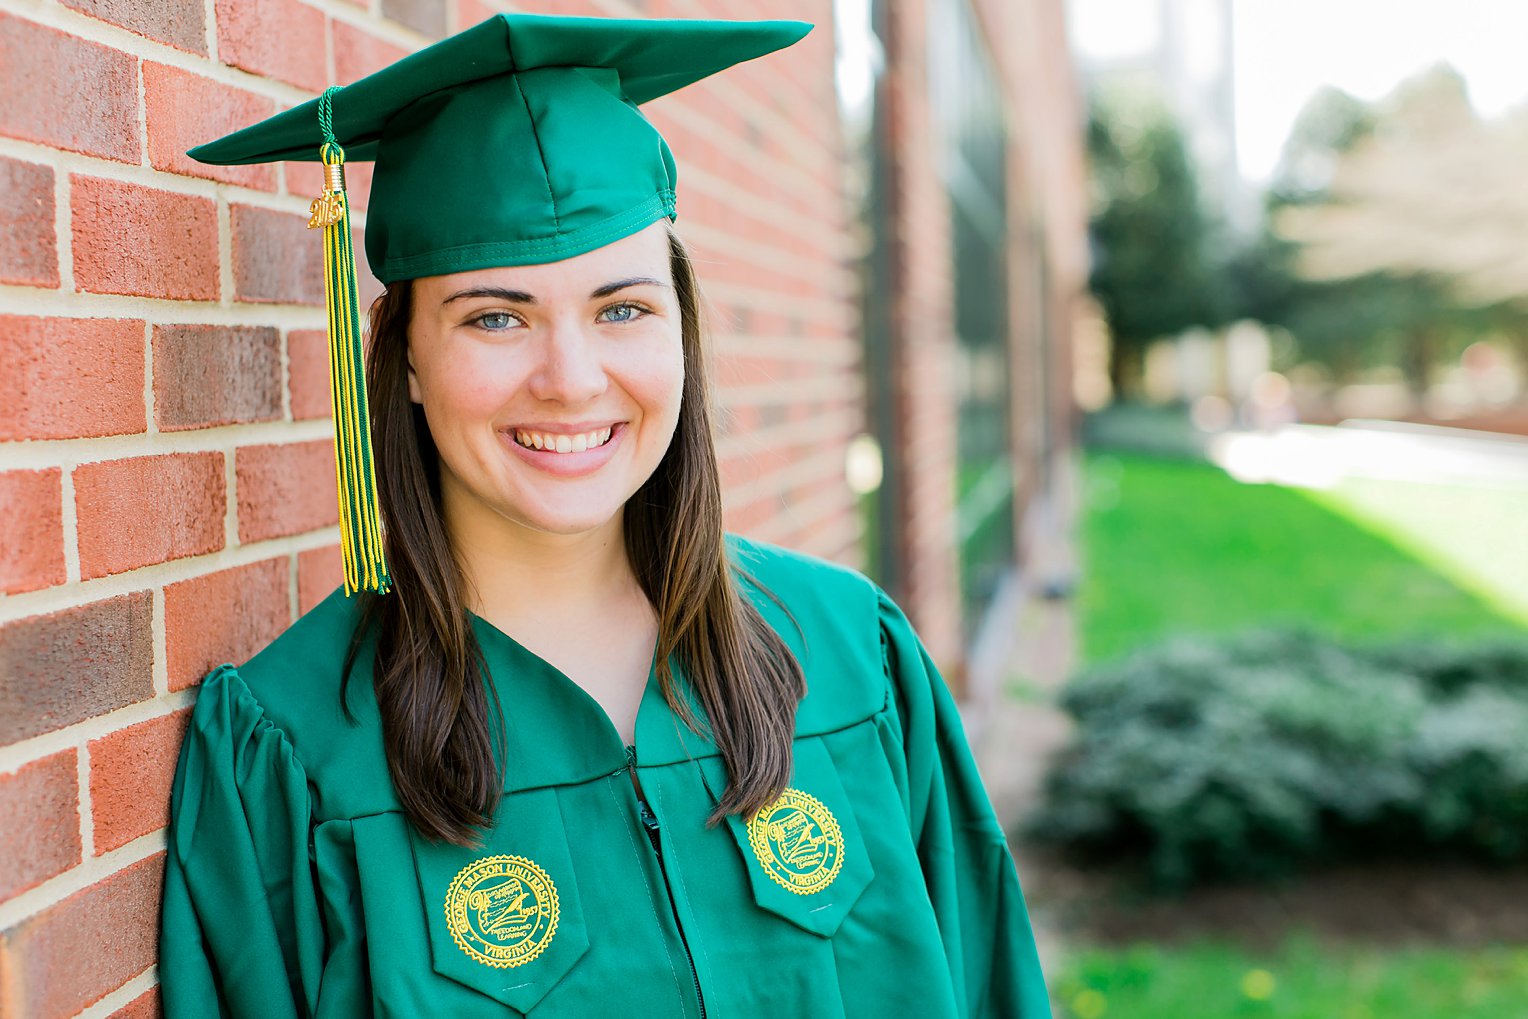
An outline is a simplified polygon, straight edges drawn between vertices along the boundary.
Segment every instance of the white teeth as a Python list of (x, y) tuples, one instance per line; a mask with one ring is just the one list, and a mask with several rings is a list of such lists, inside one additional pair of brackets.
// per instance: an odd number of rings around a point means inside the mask
[(546, 434), (517, 429), (514, 434), (516, 442), (528, 448), (551, 450), (561, 453), (574, 452), (582, 452), (602, 445), (609, 440), (613, 431), (613, 426), (593, 432), (576, 435), (556, 434)]

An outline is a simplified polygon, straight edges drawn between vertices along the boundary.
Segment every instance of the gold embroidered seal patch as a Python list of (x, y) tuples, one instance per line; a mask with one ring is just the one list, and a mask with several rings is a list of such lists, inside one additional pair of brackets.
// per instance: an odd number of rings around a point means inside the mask
[(749, 841), (758, 860), (772, 879), (794, 893), (805, 895), (814, 893), (828, 886), (840, 871), (844, 849), (842, 832), (834, 816), (820, 800), (800, 790), (786, 788), (775, 801), (762, 809), (748, 823)]
[(445, 910), (448, 926), (457, 945), (472, 958), (487, 965), (501, 968), (519, 966), (537, 957), (554, 936), (558, 922), (558, 895), (550, 876), (536, 862), (516, 855), (496, 855), (475, 861), (456, 874), (445, 896)]

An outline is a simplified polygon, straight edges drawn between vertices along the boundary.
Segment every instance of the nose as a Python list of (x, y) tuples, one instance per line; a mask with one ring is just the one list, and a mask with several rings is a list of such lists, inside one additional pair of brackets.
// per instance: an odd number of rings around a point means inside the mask
[(576, 320), (559, 319), (551, 329), (543, 331), (540, 361), (529, 382), (529, 390), (537, 399), (571, 405), (585, 404), (603, 394), (608, 382), (603, 363), (599, 337)]

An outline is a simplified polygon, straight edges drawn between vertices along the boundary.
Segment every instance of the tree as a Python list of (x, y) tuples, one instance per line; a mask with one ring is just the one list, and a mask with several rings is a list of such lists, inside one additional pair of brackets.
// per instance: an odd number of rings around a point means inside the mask
[(1232, 308), (1226, 282), (1212, 250), (1217, 227), (1201, 208), (1196, 178), (1179, 127), (1159, 103), (1131, 106), (1122, 101), (1095, 96), (1090, 104), (1088, 139), (1095, 207), (1089, 228), (1093, 267), (1089, 286), (1103, 309), (1112, 337), (1110, 376), (1116, 394), (1132, 391), (1140, 377), (1145, 347), (1151, 340), (1195, 326), (1217, 327), (1229, 319)]
[(1461, 348), (1487, 329), (1522, 329), (1528, 310), (1521, 297), (1528, 288), (1528, 264), (1519, 241), (1528, 213), (1514, 177), (1514, 145), (1524, 149), (1520, 132), (1501, 127), (1488, 129), (1474, 116), (1457, 73), (1438, 66), (1403, 85), (1374, 107), (1330, 87), (1316, 94), (1297, 119), (1265, 203), (1265, 233), (1233, 263), (1238, 301), (1246, 315), (1290, 329), (1304, 355), (1328, 362), (1342, 378), (1364, 363), (1398, 363), (1415, 396), (1426, 391), (1431, 367), (1448, 351)]

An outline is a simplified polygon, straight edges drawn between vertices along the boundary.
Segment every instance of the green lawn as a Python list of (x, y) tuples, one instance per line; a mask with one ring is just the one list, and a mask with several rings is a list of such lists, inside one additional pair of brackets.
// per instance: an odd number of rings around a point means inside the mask
[(1330, 489), (1309, 491), (1308, 498), (1352, 519), (1480, 597), (1497, 612), (1528, 626), (1528, 488), (1448, 486), (1365, 478), (1349, 478)]
[(1521, 535), (1528, 497), (1521, 493), (1353, 481), (1329, 492), (1238, 482), (1211, 463), (1136, 453), (1092, 450), (1082, 453), (1085, 506), (1081, 525), (1082, 584), (1078, 593), (1079, 637), (1085, 661), (1107, 659), (1175, 632), (1215, 633), (1255, 624), (1310, 621), (1339, 636), (1358, 638), (1423, 633), (1463, 634), (1522, 629), (1528, 618), (1528, 572)]
[(1291, 936), (1276, 953), (1261, 954), (1206, 942), (1170, 948), (1143, 946), (1114, 951), (1083, 950), (1072, 953), (1060, 973), (1050, 977), (1051, 988), (1065, 1019), (1443, 1019), (1525, 1019), (1528, 1015), (1528, 948), (1488, 948), (1471, 950), (1377, 949), (1325, 944), (1302, 933)]
[[(1362, 639), (1423, 633), (1462, 635), (1524, 630), (1528, 614), (1528, 492), (1351, 479), (1328, 491), (1239, 483), (1211, 463), (1142, 452), (1091, 449), (1082, 453), (1084, 505), (1080, 526), (1081, 577), (1076, 604), (1081, 655), (1088, 662), (1110, 658), (1178, 632), (1213, 633), (1280, 621), (1312, 624), (1341, 637)], [(1408, 949), (1326, 946), (1302, 931), (1268, 955), (1220, 944), (1072, 949), (1050, 983), (1062, 1017), (1078, 1019), (1528, 1019), (1528, 949)]]

